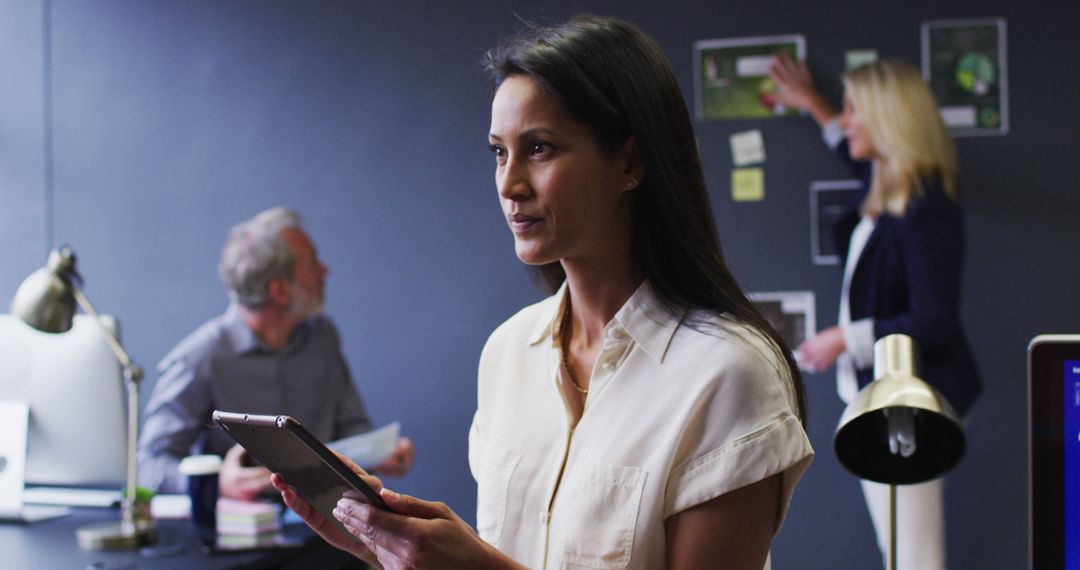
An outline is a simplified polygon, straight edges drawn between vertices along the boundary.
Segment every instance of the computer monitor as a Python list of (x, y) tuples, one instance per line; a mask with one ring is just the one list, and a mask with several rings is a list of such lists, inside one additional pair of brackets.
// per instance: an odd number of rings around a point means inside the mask
[(1030, 535), (1030, 567), (1034, 569), (1053, 568), (1080, 570), (1080, 335), (1039, 335), (1032, 340), (1028, 350), (1030, 503), (1029, 523)]
[[(107, 344), (100, 329), (89, 316), (75, 315), (72, 329), (65, 333), (51, 334), (35, 330), (13, 315), (3, 313), (0, 317), (0, 400), (28, 402), (29, 420), (25, 479), (27, 484), (120, 489), (125, 480), (127, 433), (124, 390), (121, 367)], [(117, 333), (116, 319), (105, 316), (106, 327)]]

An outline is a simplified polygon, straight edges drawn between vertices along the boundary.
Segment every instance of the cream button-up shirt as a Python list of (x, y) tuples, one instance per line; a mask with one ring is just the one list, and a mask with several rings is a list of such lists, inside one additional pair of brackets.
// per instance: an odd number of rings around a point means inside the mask
[(482, 538), (530, 568), (655, 569), (665, 566), (664, 519), (679, 512), (775, 474), (783, 473), (781, 523), (794, 487), (814, 455), (799, 419), (793, 387), (785, 363), (762, 335), (727, 317), (693, 313), (680, 318), (663, 311), (647, 281), (637, 290), (606, 327), (603, 345), (593, 371), (583, 414), (575, 428), (561, 389), (559, 331), (566, 286), (553, 296), (516, 314), (492, 334), (484, 349), (479, 368), (478, 408), (470, 432), (469, 461), (478, 486), (477, 528)]

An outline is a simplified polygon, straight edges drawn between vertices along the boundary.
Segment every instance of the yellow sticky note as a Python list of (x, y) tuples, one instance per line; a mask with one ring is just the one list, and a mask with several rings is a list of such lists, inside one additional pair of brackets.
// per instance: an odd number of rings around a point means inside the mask
[(737, 202), (760, 201), (764, 200), (764, 172), (762, 168), (737, 168), (732, 170), (732, 199)]

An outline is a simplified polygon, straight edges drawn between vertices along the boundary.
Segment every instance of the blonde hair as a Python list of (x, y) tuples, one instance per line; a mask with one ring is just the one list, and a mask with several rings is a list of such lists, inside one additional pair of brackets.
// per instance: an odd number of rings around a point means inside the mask
[(885, 60), (862, 66), (845, 74), (844, 83), (855, 112), (876, 152), (875, 166), (870, 190), (862, 206), (862, 214), (875, 216), (884, 213), (900, 216), (904, 214), (911, 199), (924, 191), (922, 179), (939, 178), (947, 195), (955, 201), (957, 197), (955, 188), (956, 160), (953, 143), (942, 121), (933, 95), (915, 68), (906, 62), (895, 60)]

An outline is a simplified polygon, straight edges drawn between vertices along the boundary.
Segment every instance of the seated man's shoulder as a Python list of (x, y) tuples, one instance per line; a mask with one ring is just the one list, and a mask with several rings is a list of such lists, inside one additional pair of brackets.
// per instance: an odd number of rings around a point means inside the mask
[(163, 370), (179, 362), (185, 362), (190, 365), (203, 361), (207, 361), (216, 353), (226, 350), (230, 350), (232, 344), (225, 321), (225, 315), (219, 315), (201, 325), (177, 344), (158, 364), (158, 369)]
[(313, 336), (328, 336), (339, 340), (340, 334), (337, 325), (330, 316), (324, 313), (319, 313), (308, 318), (307, 322)]

